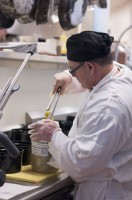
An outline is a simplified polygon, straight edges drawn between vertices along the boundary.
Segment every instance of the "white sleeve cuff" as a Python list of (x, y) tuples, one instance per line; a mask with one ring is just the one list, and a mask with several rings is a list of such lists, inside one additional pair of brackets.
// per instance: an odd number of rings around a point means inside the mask
[(51, 143), (53, 143), (55, 147), (56, 147), (59, 151), (62, 145), (63, 144), (67, 141), (65, 140), (68, 140), (68, 138), (62, 131), (58, 131), (54, 133), (51, 140)]

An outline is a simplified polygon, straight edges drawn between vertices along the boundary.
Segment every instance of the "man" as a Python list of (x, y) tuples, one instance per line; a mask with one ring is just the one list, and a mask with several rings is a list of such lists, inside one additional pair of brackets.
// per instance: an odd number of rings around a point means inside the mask
[(75, 193), (75, 200), (132, 200), (132, 72), (127, 67), (114, 62), (110, 50), (113, 39), (109, 34), (90, 31), (85, 31), (79, 34), (76, 34), (68, 38), (67, 43), (67, 56), (70, 70), (55, 75), (56, 82), (53, 91), (54, 94), (61, 85), (61, 93), (74, 92), (87, 90), (86, 98), (78, 111), (68, 136), (63, 134), (57, 122), (50, 120), (45, 120), (31, 125), (32, 129), (31, 134), (31, 140), (38, 141), (44, 140), (50, 142), (59, 152), (59, 161), (58, 161), (60, 169), (68, 173), (71, 178), (76, 182)]

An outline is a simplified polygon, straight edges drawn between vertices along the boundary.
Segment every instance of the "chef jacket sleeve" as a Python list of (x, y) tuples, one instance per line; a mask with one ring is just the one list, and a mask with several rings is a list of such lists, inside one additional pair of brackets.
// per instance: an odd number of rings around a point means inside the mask
[(108, 115), (99, 115), (92, 117), (88, 120), (84, 119), (83, 126), (77, 129), (78, 132), (74, 138), (69, 138), (67, 137), (63, 134), (55, 133), (52, 139), (52, 142), (57, 149), (58, 149), (60, 153), (59, 164), (61, 169), (65, 171), (72, 177), (78, 178), (83, 177), (88, 177), (99, 173), (103, 170), (107, 168), (108, 164), (112, 158), (116, 153), (120, 147), (120, 143), (122, 131), (121, 123), (120, 125), (119, 121), (115, 117)]

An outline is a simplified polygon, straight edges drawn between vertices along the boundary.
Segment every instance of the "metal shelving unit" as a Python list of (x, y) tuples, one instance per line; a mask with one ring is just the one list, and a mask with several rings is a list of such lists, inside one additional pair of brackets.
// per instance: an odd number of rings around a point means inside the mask
[[(32, 68), (53, 69), (58, 69), (58, 68), (63, 70), (63, 69), (67, 68), (67, 58), (64, 56), (56, 56), (46, 55), (42, 55), (35, 53), (30, 59), (28, 63), (27, 62), (27, 66), (28, 68)], [(1, 63), (0, 67), (17, 67), (19, 66), (21, 61), (25, 58), (26, 53), (12, 52), (7, 52), (1, 51), (0, 53), (0, 57)]]

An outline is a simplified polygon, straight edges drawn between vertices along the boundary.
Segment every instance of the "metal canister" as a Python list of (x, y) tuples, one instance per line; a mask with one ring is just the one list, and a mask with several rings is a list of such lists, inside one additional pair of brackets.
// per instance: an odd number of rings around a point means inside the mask
[(51, 155), (48, 150), (49, 148), (49, 146), (47, 142), (32, 142), (32, 146), (31, 161), (31, 167), (33, 171), (44, 173), (54, 173), (58, 171), (59, 170), (49, 165), (47, 162), (49, 162), (52, 156)]

